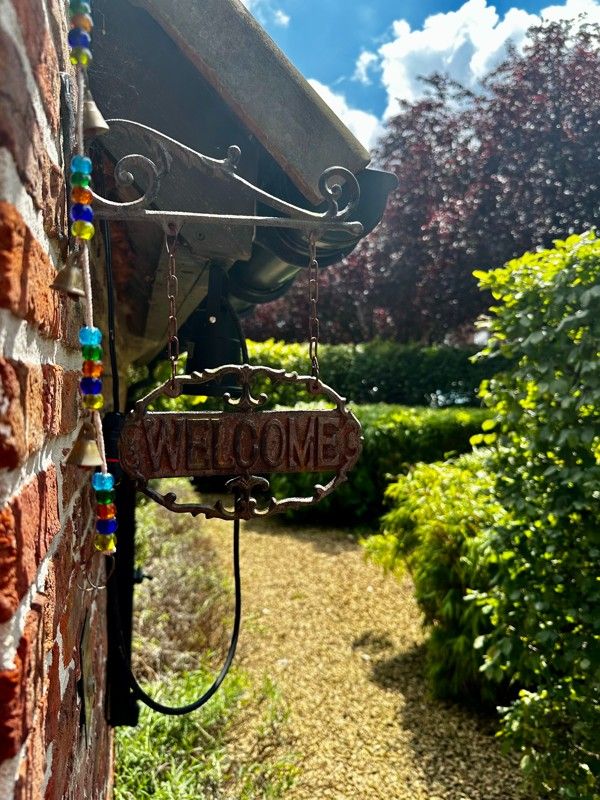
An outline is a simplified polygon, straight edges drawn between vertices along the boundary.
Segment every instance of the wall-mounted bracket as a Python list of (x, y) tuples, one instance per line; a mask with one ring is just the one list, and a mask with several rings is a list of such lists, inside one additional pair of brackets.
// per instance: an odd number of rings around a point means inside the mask
[[(115, 164), (114, 176), (117, 186), (125, 187), (133, 185), (137, 173), (142, 173), (146, 187), (141, 197), (129, 202), (113, 202), (94, 193), (94, 212), (97, 219), (128, 221), (154, 221), (166, 228), (174, 224), (177, 230), (186, 222), (228, 226), (245, 226), (294, 229), (307, 231), (346, 231), (353, 236), (363, 235), (362, 222), (347, 220), (360, 199), (360, 187), (354, 174), (344, 167), (334, 166), (325, 170), (319, 180), (319, 189), (327, 210), (323, 212), (313, 212), (287, 202), (259, 188), (236, 173), (242, 150), (236, 145), (229, 146), (226, 158), (221, 160), (206, 156), (147, 126), (129, 120), (113, 119), (108, 121), (111, 131), (129, 132), (145, 144), (152, 157), (139, 154), (126, 155)], [(158, 198), (162, 177), (169, 173), (173, 157), (209, 175), (229, 181), (239, 189), (240, 193), (253, 198), (283, 215), (261, 216), (203, 213), (174, 210), (158, 210), (150, 207)], [(344, 205), (340, 208), (342, 197)]]

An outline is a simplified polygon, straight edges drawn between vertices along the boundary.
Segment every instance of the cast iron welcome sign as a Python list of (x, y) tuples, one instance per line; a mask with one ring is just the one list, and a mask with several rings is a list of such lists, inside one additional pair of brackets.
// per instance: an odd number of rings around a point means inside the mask
[[(316, 378), (264, 367), (230, 365), (188, 376), (178, 376), (159, 387), (138, 402), (126, 421), (121, 435), (120, 456), (122, 467), (135, 480), (142, 491), (172, 510), (228, 519), (248, 519), (314, 503), (334, 490), (346, 477), (360, 455), (362, 439), (360, 425), (339, 395)], [(223, 392), (226, 411), (165, 412), (148, 410), (148, 406), (161, 395), (177, 396), (190, 384), (217, 384), (225, 377), (233, 377), (239, 388), (239, 398)], [(147, 483), (153, 478), (229, 476), (227, 487), (234, 497), (230, 508), (221, 499), (212, 504), (179, 504), (174, 493), (162, 494)], [(323, 398), (336, 406), (332, 409), (290, 410), (260, 410), (269, 398), (264, 394), (252, 396), (252, 382), (265, 376), (274, 384), (285, 383), (304, 385), (314, 399)], [(270, 493), (269, 473), (334, 473), (325, 485), (315, 484), (309, 497), (276, 499)]]

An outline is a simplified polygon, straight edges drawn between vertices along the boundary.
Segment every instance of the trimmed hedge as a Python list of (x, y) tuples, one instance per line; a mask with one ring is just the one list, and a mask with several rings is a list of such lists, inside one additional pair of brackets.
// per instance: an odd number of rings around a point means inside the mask
[[(305, 520), (309, 517), (338, 524), (359, 524), (375, 527), (383, 510), (383, 499), (386, 486), (391, 478), (407, 470), (411, 464), (421, 461), (430, 462), (470, 450), (470, 437), (480, 431), (482, 423), (490, 414), (484, 409), (418, 409), (386, 404), (352, 406), (353, 411), (363, 426), (364, 444), (360, 459), (349, 475), (348, 481), (340, 486), (334, 493), (311, 508), (289, 513), (288, 518)], [(326, 475), (306, 474), (280, 474), (272, 476), (272, 486), (276, 496), (294, 496), (310, 494), (314, 483), (326, 480)]]
[(504, 518), (505, 513), (493, 495), (494, 478), (487, 468), (487, 453), (479, 451), (443, 463), (419, 464), (388, 487), (385, 497), (391, 509), (382, 518), (383, 533), (362, 540), (368, 558), (398, 576), (407, 569), (413, 580), (416, 598), (424, 615), (424, 623), (430, 634), (427, 643), (427, 672), (434, 695), (493, 707), (500, 700), (501, 688), (487, 680), (482, 674), (483, 654), (474, 645), (493, 630), (489, 616), (478, 603), (464, 599), (469, 591), (485, 591), (490, 584), (494, 566), (489, 554), (483, 555), (487, 529)]
[[(322, 379), (330, 386), (353, 402), (359, 404), (376, 402), (418, 406), (480, 405), (476, 393), (482, 380), (490, 377), (506, 365), (502, 358), (489, 362), (472, 363), (472, 357), (477, 350), (442, 346), (424, 347), (377, 340), (355, 345), (321, 345), (319, 351)], [(251, 362), (306, 375), (309, 368), (307, 344), (277, 342), (272, 339), (264, 342), (248, 342)], [(293, 394), (288, 387), (280, 387), (276, 402), (286, 404), (293, 402)]]

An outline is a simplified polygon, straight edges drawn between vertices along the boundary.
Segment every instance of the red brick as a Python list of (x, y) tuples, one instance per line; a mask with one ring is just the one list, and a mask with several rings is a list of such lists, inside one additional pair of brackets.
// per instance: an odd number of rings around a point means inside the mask
[(9, 309), (12, 313), (38, 327), (43, 334), (58, 339), (61, 333), (61, 301), (59, 295), (50, 288), (55, 275), (55, 269), (49, 257), (35, 239), (16, 208), (7, 202), (0, 201), (0, 306)]
[(60, 435), (65, 435), (73, 431), (77, 426), (79, 418), (79, 385), (80, 373), (73, 371), (64, 371), (63, 376), (61, 402), (61, 416), (59, 428)]
[(16, 656), (14, 669), (0, 672), (0, 760), (13, 757), (18, 752), (30, 729), (35, 709), (41, 697), (44, 661), (43, 656), (43, 625), (40, 625), (41, 608), (37, 607), (30, 612), (27, 619), (24, 634), (20, 641)]
[(13, 367), (19, 376), (21, 400), (25, 422), (25, 430), (27, 455), (34, 453), (41, 448), (44, 441), (44, 424), (43, 401), (44, 396), (42, 367), (38, 365), (32, 365), (19, 362), (11, 362)]
[(57, 55), (49, 32), (44, 25), (45, 11), (41, 0), (12, 0), (19, 21), (27, 53), (42, 99), (48, 120), (54, 133), (58, 133), (60, 118), (60, 93), (59, 70)]
[(53, 163), (45, 149), (44, 140), (37, 121), (30, 97), (26, 91), (26, 77), (21, 65), (20, 56), (15, 44), (8, 35), (0, 30), (0, 72), (3, 78), (0, 96), (0, 146), (6, 147), (12, 154), (23, 185), (37, 207), (42, 211), (46, 230), (52, 237), (65, 233), (67, 228), (65, 186), (62, 171)]
[(17, 552), (13, 511), (10, 507), (5, 507), (0, 513), (0, 622), (5, 622), (12, 617), (18, 605), (19, 600), (16, 577), (17, 563)]
[(0, 358), (0, 468), (6, 468), (13, 469), (24, 461), (27, 453), (27, 445), (25, 433), (25, 421), (21, 398), (21, 386), (15, 366), (10, 362)]

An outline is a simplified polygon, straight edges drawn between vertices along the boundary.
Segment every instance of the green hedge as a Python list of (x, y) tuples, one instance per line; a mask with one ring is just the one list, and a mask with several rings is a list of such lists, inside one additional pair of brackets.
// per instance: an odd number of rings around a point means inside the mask
[[(333, 494), (310, 509), (293, 512), (288, 517), (296, 519), (318, 518), (321, 522), (332, 521), (338, 524), (359, 524), (375, 527), (382, 511), (384, 491), (389, 479), (407, 470), (410, 465), (420, 461), (434, 461), (470, 450), (469, 438), (480, 431), (483, 420), (490, 416), (484, 409), (417, 409), (385, 404), (351, 406), (363, 427), (364, 442), (361, 457), (349, 477)], [(272, 476), (272, 486), (276, 496), (294, 496), (310, 494), (314, 483), (326, 477), (313, 474), (281, 474)]]
[(494, 706), (499, 698), (499, 689), (482, 675), (483, 654), (475, 646), (492, 628), (489, 616), (478, 603), (464, 599), (469, 591), (483, 591), (489, 587), (493, 566), (483, 552), (487, 529), (504, 517), (504, 512), (493, 496), (493, 478), (486, 468), (487, 454), (471, 453), (443, 463), (419, 464), (389, 486), (385, 496), (391, 508), (382, 519), (383, 532), (362, 541), (370, 559), (397, 575), (407, 569), (414, 583), (416, 598), (424, 615), (424, 624), (429, 628), (427, 670), (435, 696)]
[[(320, 345), (319, 356), (323, 381), (353, 402), (361, 404), (377, 402), (417, 406), (479, 405), (475, 395), (482, 380), (491, 376), (504, 365), (502, 358), (492, 362), (472, 363), (471, 358), (476, 350), (441, 346), (433, 347), (408, 346), (386, 341), (373, 341), (364, 344), (352, 345)], [(309, 370), (308, 345), (269, 340), (261, 343), (248, 342), (251, 362), (304, 374)], [(288, 386), (278, 390), (277, 402), (283, 404), (293, 402), (293, 395)]]

